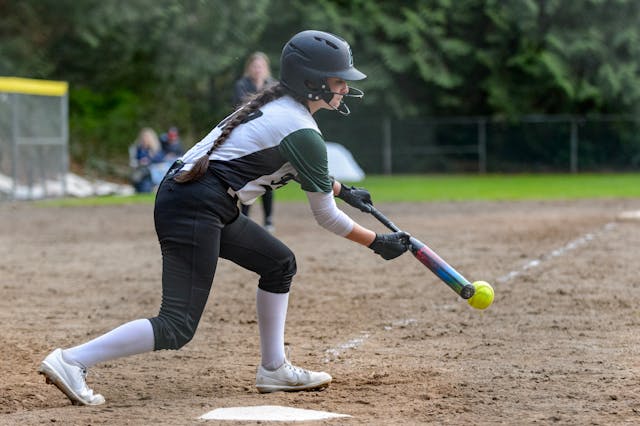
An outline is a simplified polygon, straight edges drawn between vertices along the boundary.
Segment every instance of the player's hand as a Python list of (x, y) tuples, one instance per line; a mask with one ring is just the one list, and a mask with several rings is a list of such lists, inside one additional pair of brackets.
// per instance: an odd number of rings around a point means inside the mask
[(369, 246), (369, 248), (386, 260), (391, 260), (401, 255), (408, 250), (410, 235), (403, 231), (386, 234), (377, 234), (373, 242)]
[(371, 212), (372, 202), (370, 193), (366, 189), (346, 186), (341, 183), (341, 188), (338, 197), (350, 205), (358, 209), (363, 212), (367, 213)]

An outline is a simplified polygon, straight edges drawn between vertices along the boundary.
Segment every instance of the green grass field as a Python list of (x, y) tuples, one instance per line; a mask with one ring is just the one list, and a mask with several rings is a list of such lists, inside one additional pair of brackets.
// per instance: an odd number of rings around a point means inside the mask
[[(640, 197), (640, 174), (627, 174), (571, 174), (533, 175), (418, 175), (396, 176), (371, 176), (353, 185), (366, 188), (371, 192), (374, 202), (481, 200), (549, 200), (599, 198), (631, 198)], [(152, 203), (154, 198), (153, 194), (124, 197), (116, 196), (75, 199), (70, 198), (41, 201), (36, 204), (43, 206), (54, 205), (91, 205), (145, 203)], [(306, 200), (305, 196), (296, 183), (291, 183), (277, 191), (275, 199), (279, 202), (293, 202)]]

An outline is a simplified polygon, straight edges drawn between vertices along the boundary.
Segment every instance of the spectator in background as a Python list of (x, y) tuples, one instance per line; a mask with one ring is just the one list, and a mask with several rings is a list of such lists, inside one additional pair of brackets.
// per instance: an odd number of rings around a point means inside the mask
[(164, 152), (164, 161), (170, 162), (172, 163), (178, 158), (184, 154), (184, 150), (179, 134), (177, 127), (171, 126), (167, 132), (161, 135), (160, 140), (163, 152)]
[(233, 107), (236, 108), (241, 104), (247, 101), (248, 97), (260, 91), (267, 86), (273, 84), (277, 81), (271, 77), (270, 62), (268, 56), (262, 52), (254, 52), (246, 59), (243, 77), (235, 82), (233, 96)]
[(134, 146), (135, 151), (132, 156), (131, 163), (134, 168), (132, 172), (131, 179), (133, 185), (137, 193), (150, 193), (159, 182), (154, 182), (154, 165), (164, 162), (164, 155), (157, 133), (152, 129), (147, 127), (140, 130)]
[[(235, 82), (232, 102), (234, 109), (246, 101), (253, 95), (269, 85), (276, 83), (276, 80), (272, 78), (270, 68), (270, 62), (268, 56), (262, 52), (254, 52), (246, 59), (243, 77)], [(261, 198), (264, 216), (264, 227), (270, 232), (274, 232), (273, 217), (273, 191), (267, 190)], [(250, 205), (242, 205), (242, 213), (247, 216), (249, 215)]]

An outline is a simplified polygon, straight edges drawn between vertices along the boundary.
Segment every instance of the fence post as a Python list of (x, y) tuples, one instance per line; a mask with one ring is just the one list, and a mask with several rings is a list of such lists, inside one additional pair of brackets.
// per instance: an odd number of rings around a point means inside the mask
[(63, 154), (61, 156), (62, 162), (61, 166), (62, 192), (62, 196), (67, 196), (67, 175), (69, 171), (69, 147), (68, 149), (69, 141), (69, 122), (68, 103), (69, 95), (67, 91), (64, 96), (61, 97), (61, 133)]
[(484, 174), (486, 173), (486, 156), (487, 152), (486, 149), (486, 118), (482, 118), (478, 120), (478, 141), (479, 173)]
[(18, 175), (18, 148), (17, 144), (19, 123), (18, 118), (18, 107), (17, 103), (19, 100), (18, 94), (12, 93), (9, 96), (11, 107), (12, 120), (11, 129), (11, 139), (12, 157), (11, 172), (13, 180), (11, 199), (17, 199)]
[(392, 166), (391, 131), (391, 121), (389, 116), (385, 116), (382, 123), (383, 129), (383, 145), (382, 149), (383, 161), (383, 173), (387, 175), (392, 175)]
[(571, 119), (570, 146), (570, 167), (571, 173), (578, 173), (578, 133), (577, 122), (574, 117)]

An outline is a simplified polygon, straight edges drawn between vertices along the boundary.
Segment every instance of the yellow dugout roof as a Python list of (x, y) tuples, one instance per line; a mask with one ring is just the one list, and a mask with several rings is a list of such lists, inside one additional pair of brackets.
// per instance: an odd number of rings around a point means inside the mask
[(23, 94), (49, 96), (64, 96), (68, 91), (68, 83), (63, 81), (58, 81), (31, 79), (12, 77), (0, 77), (0, 92), (19, 93)]

